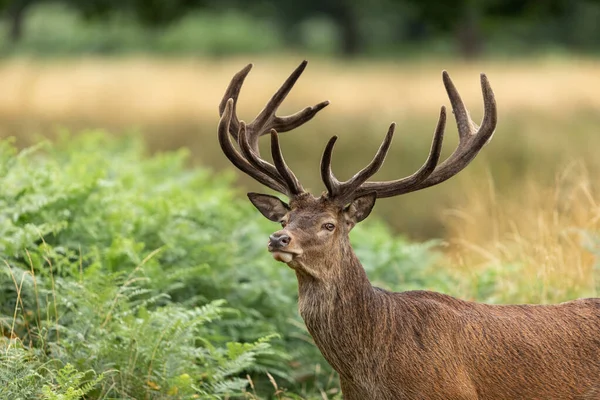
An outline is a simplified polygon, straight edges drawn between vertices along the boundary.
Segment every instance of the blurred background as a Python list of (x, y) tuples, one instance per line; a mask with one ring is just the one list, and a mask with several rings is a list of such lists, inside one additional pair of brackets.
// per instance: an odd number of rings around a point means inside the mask
[[(496, 195), (520, 200), (533, 183), (548, 187), (574, 162), (593, 177), (599, 171), (600, 117), (600, 0), (469, 0), (440, 2), (431, 0), (307, 0), (302, 2), (287, 0), (63, 0), (3, 0), (2, 9), (0, 56), (0, 137), (15, 136), (20, 147), (33, 143), (39, 136), (54, 137), (63, 130), (103, 129), (110, 135), (141, 134), (154, 152), (189, 147), (194, 164), (234, 171), (218, 147), (216, 135), (217, 106), (232, 75), (251, 61), (255, 65), (243, 88), (238, 109), (239, 118), (250, 121), (299, 62), (308, 58), (309, 66), (282, 107), (282, 115), (329, 98), (332, 103), (311, 122), (282, 138), (284, 156), (306, 187), (318, 194), (323, 188), (318, 171), (320, 155), (330, 135), (340, 135), (333, 163), (338, 177), (347, 179), (371, 159), (392, 120), (398, 124), (396, 139), (378, 179), (395, 179), (412, 173), (426, 158), (440, 105), (449, 105), (441, 79), (441, 70), (449, 71), (476, 123), (480, 121), (483, 107), (478, 74), (485, 71), (496, 94), (500, 121), (493, 141), (463, 173), (442, 185), (402, 198), (379, 200), (376, 215), (390, 223), (394, 230), (416, 239), (445, 238), (468, 220), (468, 211), (478, 207), (481, 222), (494, 213)], [(444, 154), (450, 154), (457, 142), (455, 123), (449, 119)], [(254, 191), (261, 187), (235, 170), (240, 185)], [(483, 221), (476, 235), (488, 235)]]

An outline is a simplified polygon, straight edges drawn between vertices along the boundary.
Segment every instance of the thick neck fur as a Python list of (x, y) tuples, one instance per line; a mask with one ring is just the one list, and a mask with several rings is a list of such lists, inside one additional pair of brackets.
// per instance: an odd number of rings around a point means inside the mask
[(346, 238), (343, 244), (329, 256), (319, 260), (322, 265), (311, 266), (313, 270), (328, 272), (319, 278), (296, 270), (299, 286), (299, 311), (308, 329), (325, 358), (342, 376), (357, 373), (354, 369), (372, 353), (366, 344), (372, 343), (373, 330), (375, 326), (373, 311), (376, 306), (377, 297), (374, 289), (370, 283), (364, 270)]

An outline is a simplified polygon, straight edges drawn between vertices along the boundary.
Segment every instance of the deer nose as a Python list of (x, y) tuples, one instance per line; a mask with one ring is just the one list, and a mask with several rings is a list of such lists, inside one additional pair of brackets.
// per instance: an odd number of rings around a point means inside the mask
[(279, 249), (287, 247), (291, 241), (291, 237), (288, 235), (282, 232), (277, 232), (269, 236), (270, 240), (269, 245), (275, 249)]

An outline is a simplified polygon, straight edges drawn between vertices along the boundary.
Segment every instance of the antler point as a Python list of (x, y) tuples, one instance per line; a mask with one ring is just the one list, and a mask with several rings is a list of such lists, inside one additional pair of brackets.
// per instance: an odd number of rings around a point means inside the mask
[(307, 60), (303, 60), (300, 64), (296, 69), (296, 71), (299, 71), (300, 75), (303, 72), (306, 67), (308, 63), (308, 61)]
[(236, 75), (237, 78), (242, 80), (242, 82), (249, 73), (253, 66), (253, 64), (252, 63), (248, 63), (244, 68), (239, 71)]

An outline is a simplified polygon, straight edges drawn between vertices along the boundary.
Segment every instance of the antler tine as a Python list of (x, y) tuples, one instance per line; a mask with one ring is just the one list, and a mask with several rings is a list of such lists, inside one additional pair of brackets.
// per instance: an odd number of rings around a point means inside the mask
[(335, 143), (339, 137), (333, 136), (328, 142), (326, 146), (323, 154), (321, 160), (321, 176), (324, 183), (328, 191), (329, 197), (335, 197), (338, 193), (340, 183), (337, 179), (333, 174), (331, 168), (332, 153)]
[(304, 191), (298, 180), (290, 169), (285, 162), (281, 150), (279, 143), (278, 134), (273, 128), (270, 132), (271, 134), (271, 151), (273, 160), (276, 168), (280, 175), (284, 180), (288, 187), (291, 195), (298, 195)]
[(386, 135), (376, 154), (370, 163), (342, 185), (342, 196), (345, 197), (350, 193), (354, 192), (357, 188), (365, 182), (379, 170), (383, 164), (392, 141), (395, 130), (396, 124), (392, 123), (390, 126)]
[(459, 144), (453, 153), (425, 180), (414, 190), (418, 190), (438, 184), (450, 178), (458, 173), (463, 169), (473, 160), (484, 145), (490, 140), (494, 133), (497, 123), (497, 109), (494, 94), (485, 73), (480, 75), (481, 85), (484, 102), (484, 115), (480, 128), (471, 119), (456, 89), (447, 72), (443, 70), (443, 77), (447, 92), (452, 104), (459, 134)]
[(250, 146), (255, 153), (259, 155), (258, 141), (259, 137), (267, 133), (272, 129), (276, 129), (280, 133), (292, 130), (307, 122), (314, 117), (317, 113), (328, 105), (328, 101), (321, 102), (314, 106), (306, 108), (290, 116), (279, 117), (275, 115), (279, 107), (285, 99), (307, 66), (308, 62), (305, 59), (292, 73), (271, 98), (263, 109), (252, 122), (248, 124), (248, 138)]
[(240, 124), (237, 116), (236, 109), (239, 94), (245, 79), (253, 67), (253, 64), (249, 64), (233, 76), (228, 86), (222, 99), (219, 105), (219, 113), (222, 117), (227, 103), (229, 99), (233, 99), (232, 119), (230, 126), (230, 133), (236, 141), (238, 138), (238, 133), (240, 129)]
[(229, 136), (230, 126), (232, 118), (234, 103), (234, 99), (229, 99), (226, 103), (225, 107), (218, 125), (218, 135), (220, 146), (227, 158), (239, 169), (259, 182), (268, 187), (283, 194), (289, 195), (290, 194), (286, 187), (282, 184), (261, 171), (257, 169), (241, 156), (231, 142)]
[(271, 98), (260, 113), (256, 117), (252, 124), (261, 127), (267, 124), (268, 120), (274, 118), (274, 115), (278, 108), (285, 99), (307, 66), (307, 61), (303, 60), (300, 65), (296, 68)]
[(257, 168), (270, 177), (284, 186), (285, 182), (279, 174), (276, 168), (271, 164), (258, 157), (250, 147), (247, 134), (246, 125), (244, 121), (240, 121), (240, 131), (238, 141), (239, 146), (242, 154), (253, 166)]
[(330, 104), (331, 103), (327, 100), (314, 106), (310, 106), (294, 114), (289, 116), (279, 117), (275, 116), (272, 128), (280, 132), (286, 132), (292, 130), (301, 125), (307, 122), (313, 118), (318, 112)]
[(485, 143), (489, 142), (494, 134), (497, 123), (497, 108), (494, 94), (488, 79), (484, 73), (480, 73), (480, 78), (484, 103), (484, 116), (480, 127), (480, 131), (483, 132), (481, 141), (483, 140), (485, 133)]
[(366, 182), (358, 188), (354, 197), (358, 197), (364, 194), (371, 192), (376, 191), (378, 198), (393, 196), (410, 192), (413, 188), (431, 175), (434, 171), (439, 161), (441, 154), (446, 122), (446, 109), (443, 105), (440, 110), (440, 114), (431, 144), (430, 151), (426, 160), (422, 166), (416, 172), (409, 176), (397, 180), (384, 182)]
[(457, 125), (460, 142), (463, 142), (464, 138), (472, 134), (473, 128), (469, 114), (462, 100), (458, 91), (450, 78), (448, 73), (444, 70), (442, 73), (443, 82), (450, 101)]
[[(491, 138), (497, 124), (497, 108), (493, 92), (485, 74), (481, 74), (481, 84), (484, 101), (484, 116), (480, 128), (470, 119), (469, 114), (457, 90), (446, 71), (443, 71), (443, 81), (454, 112), (459, 134), (459, 143), (453, 153), (442, 163), (435, 168), (441, 149), (441, 142), (445, 118), (445, 112), (443, 108), (438, 122), (438, 126), (428, 161), (416, 174), (402, 180), (379, 182), (365, 182), (357, 191), (356, 195), (376, 190), (378, 198), (388, 197), (420, 190), (440, 183), (454, 176), (467, 166), (476, 156), (481, 149)], [(433, 149), (439, 146), (438, 150)]]
[(377, 172), (383, 164), (384, 161), (391, 144), (396, 124), (392, 123), (389, 128), (387, 133), (375, 156), (370, 163), (351, 178), (345, 182), (339, 182), (332, 173), (331, 166), (331, 162), (333, 147), (337, 137), (333, 137), (327, 145), (322, 158), (321, 167), (321, 172), (323, 180), (328, 190), (328, 194), (330, 198), (335, 198), (341, 202), (345, 202), (363, 183)]

